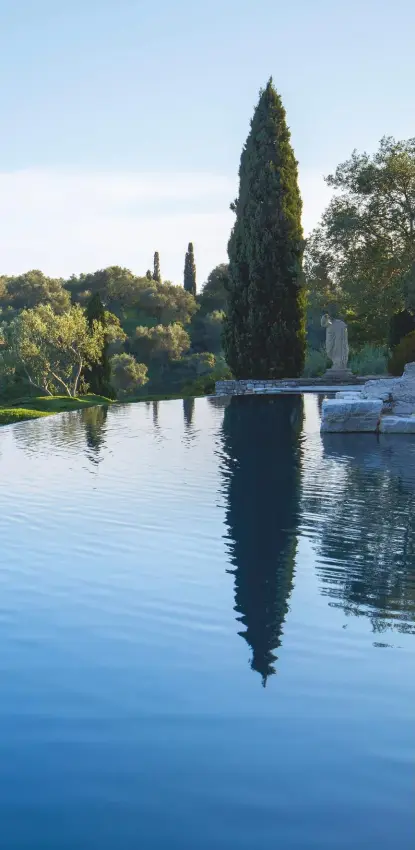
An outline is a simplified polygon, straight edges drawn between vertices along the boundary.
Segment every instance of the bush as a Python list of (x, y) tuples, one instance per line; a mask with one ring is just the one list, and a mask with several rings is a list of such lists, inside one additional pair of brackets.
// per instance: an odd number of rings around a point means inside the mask
[(117, 394), (118, 398), (128, 397), (136, 393), (147, 381), (147, 366), (137, 362), (133, 356), (125, 353), (121, 354), (115, 355), (111, 358), (111, 382)]
[(212, 375), (205, 375), (187, 384), (183, 388), (183, 396), (196, 396), (215, 395), (215, 377)]
[(324, 349), (317, 350), (313, 349), (307, 349), (306, 353), (305, 364), (302, 376), (308, 378), (319, 377), (329, 368), (329, 361)]
[(389, 345), (392, 350), (400, 343), (402, 339), (415, 330), (415, 317), (407, 310), (403, 310), (403, 311), (393, 314), (390, 320), (389, 327)]
[(191, 382), (187, 383), (183, 389), (184, 394), (192, 396), (209, 395), (214, 395), (216, 381), (231, 379), (232, 378), (232, 374), (223, 357), (217, 357), (213, 369), (208, 373), (202, 374)]
[(361, 350), (354, 353), (351, 357), (349, 363), (349, 368), (354, 374), (362, 376), (371, 375), (383, 375), (387, 374), (388, 370), (387, 351), (383, 348), (374, 346), (367, 344)]
[(402, 375), (406, 364), (411, 362), (415, 362), (415, 330), (401, 340), (394, 350), (388, 364), (390, 374), (398, 377)]

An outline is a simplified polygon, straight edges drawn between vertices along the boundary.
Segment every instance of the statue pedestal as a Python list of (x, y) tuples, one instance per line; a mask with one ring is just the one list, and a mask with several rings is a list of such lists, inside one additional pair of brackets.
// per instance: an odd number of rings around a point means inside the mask
[(323, 376), (324, 380), (326, 380), (331, 383), (349, 383), (353, 381), (354, 377), (353, 373), (348, 369), (337, 369), (333, 367), (327, 370)]

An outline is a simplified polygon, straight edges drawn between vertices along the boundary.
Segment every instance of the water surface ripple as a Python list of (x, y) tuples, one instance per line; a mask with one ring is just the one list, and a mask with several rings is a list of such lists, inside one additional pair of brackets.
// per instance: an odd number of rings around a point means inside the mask
[(270, 398), (203, 399), (91, 409), (0, 429), (0, 818), (2, 845), (9, 850), (213, 850), (303, 850), (366, 850), (414, 847), (413, 780), (415, 680), (415, 441), (409, 437), (319, 435), (320, 398), (311, 395)]

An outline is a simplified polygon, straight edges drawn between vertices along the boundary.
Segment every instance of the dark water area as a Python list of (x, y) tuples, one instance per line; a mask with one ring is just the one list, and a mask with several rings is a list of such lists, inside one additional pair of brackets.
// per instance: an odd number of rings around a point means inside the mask
[(415, 440), (406, 436), (320, 435), (318, 396), (265, 398), (202, 399), (91, 409), (0, 429), (0, 844), (9, 850), (212, 850), (389, 849), (415, 847), (413, 792), (415, 736)]

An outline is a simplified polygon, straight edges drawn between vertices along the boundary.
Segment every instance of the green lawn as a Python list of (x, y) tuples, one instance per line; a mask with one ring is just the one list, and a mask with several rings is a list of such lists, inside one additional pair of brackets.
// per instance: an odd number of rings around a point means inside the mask
[(79, 397), (57, 396), (46, 396), (19, 398), (9, 405), (4, 405), (5, 408), (18, 406), (30, 410), (44, 411), (46, 413), (54, 413), (75, 410), (85, 407), (89, 407), (103, 404), (107, 405), (112, 403), (109, 399), (101, 396), (91, 394)]
[(12, 404), (4, 404), (0, 406), (0, 425), (4, 425), (26, 420), (47, 416), (66, 411), (72, 411), (97, 405), (112, 404), (110, 400), (104, 397), (92, 395), (84, 395), (86, 396), (72, 398), (65, 396), (46, 396), (21, 398), (14, 400)]
[(0, 408), (0, 426), (11, 424), (21, 421), (43, 417), (51, 415), (47, 411), (32, 410), (19, 407), (17, 408)]
[[(18, 398), (9, 404), (0, 402), (0, 426), (17, 422), (90, 407), (98, 405), (111, 405), (117, 403), (101, 396), (89, 394), (84, 396), (72, 398), (67, 396), (45, 396)], [(124, 399), (122, 403), (132, 403), (178, 399), (183, 398), (183, 394), (153, 394), (138, 396), (132, 398)]]

